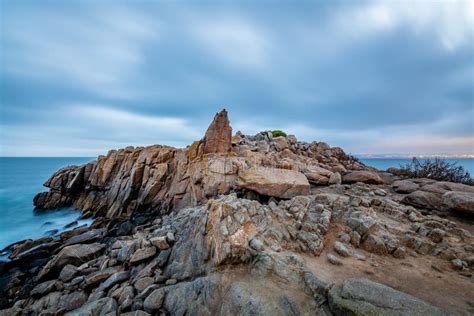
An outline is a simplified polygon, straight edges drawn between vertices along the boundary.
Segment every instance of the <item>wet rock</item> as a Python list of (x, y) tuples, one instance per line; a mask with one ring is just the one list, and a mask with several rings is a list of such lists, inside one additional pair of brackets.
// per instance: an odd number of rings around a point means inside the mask
[(385, 285), (361, 278), (353, 278), (345, 281), (340, 285), (334, 286), (329, 292), (329, 304), (332, 312), (338, 315), (435, 315), (447, 315), (443, 311), (412, 296), (395, 290)]

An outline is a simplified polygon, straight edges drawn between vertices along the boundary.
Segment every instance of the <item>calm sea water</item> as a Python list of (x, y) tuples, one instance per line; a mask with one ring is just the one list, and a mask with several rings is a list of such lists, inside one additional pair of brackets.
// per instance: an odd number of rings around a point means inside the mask
[[(369, 166), (371, 166), (381, 170), (385, 170), (391, 167), (398, 167), (405, 164), (410, 163), (412, 159), (410, 158), (360, 158), (360, 161)], [(460, 166), (470, 173), (471, 177), (474, 177), (474, 158), (444, 158), (442, 159), (451, 163), (456, 162)], [(417, 159), (422, 162), (427, 159), (422, 158)]]
[[(53, 230), (64, 230), (64, 226), (76, 220), (80, 215), (79, 211), (69, 208), (52, 211), (40, 212), (34, 212), (32, 201), (36, 193), (48, 190), (41, 185), (57, 170), (67, 165), (79, 165), (94, 159), (92, 158), (10, 158), (0, 157), (0, 250), (14, 242), (30, 238), (36, 238), (46, 235)], [(401, 164), (407, 163), (411, 159), (375, 159), (360, 159), (366, 164), (384, 170), (390, 167), (397, 167)], [(470, 172), (474, 177), (474, 159), (447, 159), (451, 161), (456, 161)], [(88, 223), (88, 220), (79, 222), (79, 224)]]
[[(67, 208), (54, 211), (38, 212), (34, 212), (32, 201), (36, 193), (48, 190), (41, 185), (58, 169), (67, 165), (78, 165), (93, 160), (92, 158), (14, 158), (0, 157), (0, 250), (14, 242), (30, 238), (38, 238), (48, 234), (48, 231), (57, 230), (64, 230), (64, 226), (76, 220), (81, 215), (79, 211)], [(79, 221), (79, 224), (88, 223), (90, 220)]]

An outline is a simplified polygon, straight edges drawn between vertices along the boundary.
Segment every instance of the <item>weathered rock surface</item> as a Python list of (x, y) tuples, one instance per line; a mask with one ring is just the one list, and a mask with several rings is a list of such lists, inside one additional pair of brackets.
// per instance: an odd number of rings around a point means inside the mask
[(367, 171), (353, 171), (343, 175), (342, 180), (343, 183), (347, 183), (351, 184), (352, 183), (361, 182), (369, 184), (383, 184), (384, 182), (382, 178), (380, 176), (373, 172)]
[(259, 194), (286, 199), (299, 195), (305, 195), (309, 194), (310, 186), (305, 176), (301, 173), (296, 171), (272, 168), (260, 167), (255, 167), (242, 172), (238, 180), (238, 185), (242, 188), (258, 192)]
[(222, 111), (216, 114), (213, 121), (207, 130), (205, 136), (203, 140), (203, 151), (205, 154), (212, 153), (227, 153), (231, 150), (231, 145), (232, 131), (226, 110), (222, 110)]
[(416, 298), (407, 294), (400, 292), (382, 284), (376, 283), (366, 279), (348, 279), (341, 284), (332, 288), (329, 292), (329, 302), (332, 312), (336, 315), (432, 315), (447, 315), (449, 314)]
[(450, 209), (461, 212), (470, 214), (474, 214), (474, 193), (466, 192), (451, 191), (443, 194), (442, 199), (443, 203)]

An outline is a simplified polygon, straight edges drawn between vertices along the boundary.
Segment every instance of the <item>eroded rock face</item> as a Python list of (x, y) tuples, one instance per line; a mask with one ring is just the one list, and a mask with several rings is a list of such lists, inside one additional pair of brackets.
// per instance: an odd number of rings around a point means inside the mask
[(258, 192), (259, 194), (281, 198), (288, 199), (298, 195), (305, 195), (309, 194), (310, 185), (306, 177), (301, 173), (296, 171), (272, 168), (259, 167), (256, 167), (243, 171), (238, 178), (238, 185), (243, 188)]
[(220, 112), (216, 114), (213, 121), (207, 130), (205, 136), (203, 140), (203, 151), (205, 154), (212, 153), (227, 153), (231, 150), (232, 129), (228, 117), (227, 111), (225, 109)]

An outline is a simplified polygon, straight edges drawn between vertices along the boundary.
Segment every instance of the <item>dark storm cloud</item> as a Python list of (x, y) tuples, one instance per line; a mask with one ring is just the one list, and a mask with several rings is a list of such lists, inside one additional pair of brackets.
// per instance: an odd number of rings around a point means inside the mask
[(229, 110), (234, 129), (249, 133), (269, 128), (286, 130), (305, 140), (323, 140), (353, 152), (473, 152), (474, 62), (473, 6), (467, 2), (405, 5), (394, 2), (334, 2), (320, 3), (302, 2), (298, 4), (278, 2), (243, 3), (208, 2), (201, 4), (141, 2), (116, 4), (112, 2), (93, 3), (85, 0), (72, 2), (2, 2), (1, 133), (1, 155), (96, 155), (114, 147), (160, 143), (183, 146), (202, 135), (213, 114), (223, 106)]

